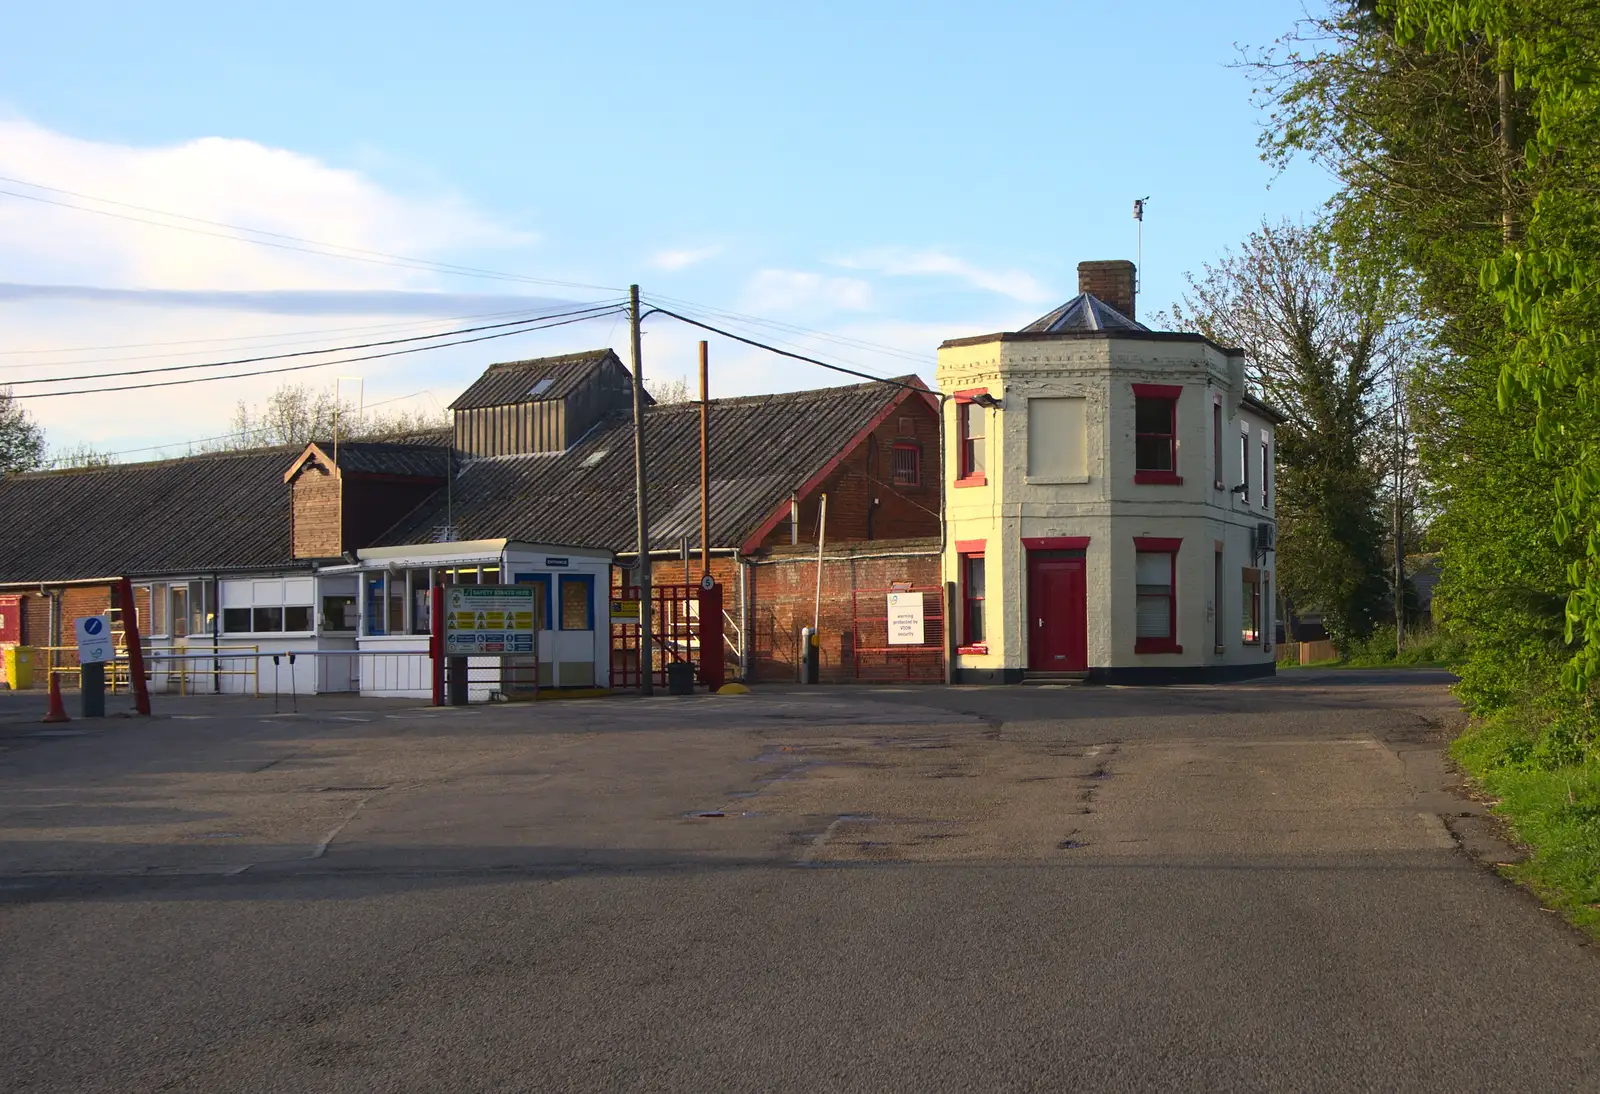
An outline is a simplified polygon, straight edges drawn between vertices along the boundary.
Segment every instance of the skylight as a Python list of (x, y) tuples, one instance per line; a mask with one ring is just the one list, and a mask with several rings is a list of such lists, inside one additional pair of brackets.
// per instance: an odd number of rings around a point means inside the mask
[(553, 386), (553, 380), (549, 378), (544, 378), (535, 382), (528, 393), (528, 397), (532, 398), (536, 398), (547, 392)]

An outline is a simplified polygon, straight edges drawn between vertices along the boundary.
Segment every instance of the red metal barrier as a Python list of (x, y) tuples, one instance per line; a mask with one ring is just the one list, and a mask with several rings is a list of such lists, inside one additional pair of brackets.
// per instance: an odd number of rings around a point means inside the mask
[[(723, 638), (722, 592), (719, 585), (707, 591), (696, 585), (652, 585), (653, 680), (659, 687), (667, 687), (667, 665), (676, 662), (695, 662), (701, 683), (718, 688), (725, 680), (725, 644)], [(640, 680), (638, 624), (612, 624), (611, 684), (614, 689), (638, 688)], [(616, 598), (626, 600), (639, 598), (637, 588), (622, 587), (613, 591)]]
[[(938, 683), (944, 679), (945, 596), (942, 589), (935, 586), (913, 586), (885, 589), (860, 589), (852, 592), (852, 627), (849, 634), (851, 671), (856, 680), (886, 682), (909, 681)], [(924, 642), (914, 645), (891, 644), (888, 640), (888, 596), (890, 592), (919, 593), (923, 595)]]
[(118, 593), (120, 604), (120, 612), (129, 662), (130, 681), (138, 714), (149, 716), (151, 709), (147, 683), (144, 670), (144, 660), (137, 618), (137, 613), (130, 580), (125, 577), (118, 581)]

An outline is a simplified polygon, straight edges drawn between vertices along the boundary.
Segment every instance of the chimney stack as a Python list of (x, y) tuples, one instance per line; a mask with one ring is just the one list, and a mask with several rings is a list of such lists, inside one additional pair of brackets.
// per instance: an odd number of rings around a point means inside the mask
[(1078, 288), (1080, 293), (1089, 293), (1131, 320), (1136, 320), (1135, 309), (1135, 285), (1136, 269), (1134, 263), (1126, 260), (1081, 261), (1078, 266)]

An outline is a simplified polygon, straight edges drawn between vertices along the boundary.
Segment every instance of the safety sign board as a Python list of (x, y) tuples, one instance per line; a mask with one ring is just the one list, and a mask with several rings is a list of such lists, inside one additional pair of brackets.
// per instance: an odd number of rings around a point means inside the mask
[(924, 602), (922, 592), (892, 592), (887, 594), (887, 636), (889, 645), (923, 645), (925, 637)]
[(447, 656), (460, 656), (535, 653), (535, 616), (534, 593), (542, 589), (534, 586), (480, 586), (449, 586), (445, 591), (445, 651)]
[(610, 621), (614, 624), (630, 624), (637, 625), (640, 621), (640, 601), (636, 599), (612, 599), (610, 603)]
[(99, 616), (81, 617), (76, 620), (75, 626), (80, 664), (102, 663), (114, 660), (114, 645), (108, 616)]

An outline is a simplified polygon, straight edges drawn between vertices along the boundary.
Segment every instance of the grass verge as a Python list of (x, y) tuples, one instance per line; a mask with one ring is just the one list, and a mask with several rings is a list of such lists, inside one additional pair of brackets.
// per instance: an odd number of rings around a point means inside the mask
[(1493, 811), (1507, 821), (1517, 839), (1530, 849), (1530, 858), (1523, 863), (1502, 868), (1503, 873), (1533, 890), (1543, 902), (1600, 939), (1600, 758), (1595, 754), (1592, 723), (1578, 714), (1521, 709), (1501, 712), (1473, 723), (1452, 745), (1451, 754), (1484, 791), (1498, 800)]

